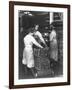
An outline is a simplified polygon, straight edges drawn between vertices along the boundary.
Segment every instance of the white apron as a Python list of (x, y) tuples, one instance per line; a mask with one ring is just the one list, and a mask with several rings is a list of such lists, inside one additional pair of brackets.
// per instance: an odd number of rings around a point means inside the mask
[(50, 35), (50, 58), (55, 59), (53, 60), (58, 61), (58, 48), (56, 36), (56, 32), (57, 31), (53, 30)]
[(24, 65), (28, 65), (26, 66), (30, 68), (34, 67), (34, 61), (33, 50), (31, 46), (26, 46), (24, 49), (23, 54), (23, 58), (22, 62)]

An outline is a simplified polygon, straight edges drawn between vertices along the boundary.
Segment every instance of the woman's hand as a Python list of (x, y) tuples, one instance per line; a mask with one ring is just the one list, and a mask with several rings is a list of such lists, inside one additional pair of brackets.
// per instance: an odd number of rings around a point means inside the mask
[(43, 48), (42, 45), (41, 48)]

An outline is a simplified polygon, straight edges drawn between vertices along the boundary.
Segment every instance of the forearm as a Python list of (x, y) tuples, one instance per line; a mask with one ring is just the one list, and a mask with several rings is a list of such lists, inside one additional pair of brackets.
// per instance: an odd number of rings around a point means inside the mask
[(33, 44), (34, 44), (38, 47), (43, 48), (34, 38), (33, 40)]
[(36, 43), (36, 47), (37, 46), (41, 48), (44, 48), (38, 43)]
[(43, 39), (42, 43), (47, 47), (47, 45), (45, 41)]
[(40, 37), (41, 42), (45, 44), (46, 44), (43, 38), (44, 37)]

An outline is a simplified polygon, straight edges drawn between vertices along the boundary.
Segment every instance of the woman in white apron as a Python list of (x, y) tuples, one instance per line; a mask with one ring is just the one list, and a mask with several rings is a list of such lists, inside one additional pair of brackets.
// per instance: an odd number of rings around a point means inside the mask
[(23, 53), (23, 58), (22, 63), (28, 67), (31, 71), (34, 77), (38, 76), (37, 75), (37, 72), (35, 75), (34, 70), (34, 61), (33, 48), (33, 44), (40, 48), (43, 48), (35, 39), (33, 36), (34, 35), (34, 31), (30, 31), (32, 32), (28, 32), (30, 33), (28, 34), (24, 37), (24, 43), (25, 47)]
[(53, 26), (52, 26), (51, 30), (52, 28), (50, 35), (50, 57), (51, 63), (55, 64), (58, 60), (58, 50), (57, 37), (56, 32)]

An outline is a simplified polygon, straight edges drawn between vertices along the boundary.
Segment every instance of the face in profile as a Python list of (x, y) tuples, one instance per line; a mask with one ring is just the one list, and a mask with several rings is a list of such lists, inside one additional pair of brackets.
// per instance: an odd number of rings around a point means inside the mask
[(36, 25), (35, 28), (35, 30), (38, 30), (39, 25)]

